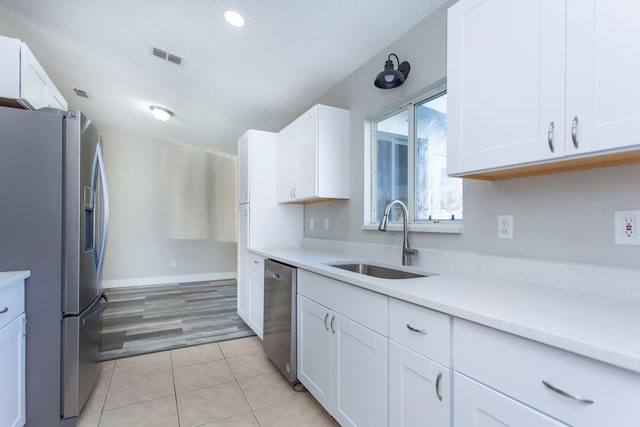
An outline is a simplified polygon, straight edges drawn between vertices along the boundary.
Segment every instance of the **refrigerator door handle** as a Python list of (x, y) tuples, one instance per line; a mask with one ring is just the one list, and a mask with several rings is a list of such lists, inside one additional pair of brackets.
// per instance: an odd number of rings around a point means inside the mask
[[(96, 268), (96, 274), (97, 280), (100, 280), (103, 265), (109, 227), (109, 200), (107, 183), (103, 157), (101, 148), (102, 144), (99, 142), (96, 148), (97, 163), (99, 168), (100, 180), (102, 187), (102, 192), (101, 190), (103, 201), (102, 205), (103, 213), (103, 223), (101, 239)], [(94, 181), (93, 186), (95, 191), (96, 184)]]
[(104, 302), (100, 304), (96, 304), (97, 308), (92, 307), (92, 311), (88, 314), (82, 318), (82, 324), (83, 326), (90, 322), (104, 312), (108, 305), (108, 299), (103, 293), (97, 302), (104, 301)]

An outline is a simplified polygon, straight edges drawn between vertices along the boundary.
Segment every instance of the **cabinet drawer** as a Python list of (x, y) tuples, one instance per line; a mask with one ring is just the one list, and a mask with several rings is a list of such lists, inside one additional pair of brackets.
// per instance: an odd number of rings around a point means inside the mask
[(0, 328), (1, 328), (20, 315), (25, 311), (24, 306), (24, 280), (18, 279), (0, 288), (0, 315)]
[(363, 325), (388, 338), (388, 298), (383, 295), (349, 284), (304, 270), (298, 268), (298, 279), (297, 283), (298, 293), (306, 297)]
[(264, 273), (264, 264), (265, 258), (258, 255), (256, 255), (252, 253), (248, 253), (248, 267), (249, 269), (254, 271), (263, 275)]
[[(640, 425), (640, 408), (635, 397), (640, 396), (640, 375), (626, 370), (523, 338), (459, 319), (454, 319), (454, 369), (509, 396), (571, 425), (590, 426), (618, 425), (623, 426)], [(542, 381), (559, 390), (555, 392)], [(578, 400), (578, 398), (587, 399), (593, 403)], [(562, 391), (574, 396), (563, 395)]]
[(450, 345), (451, 319), (448, 315), (392, 298), (389, 304), (389, 338), (420, 354), (426, 356), (447, 367), (451, 367)]

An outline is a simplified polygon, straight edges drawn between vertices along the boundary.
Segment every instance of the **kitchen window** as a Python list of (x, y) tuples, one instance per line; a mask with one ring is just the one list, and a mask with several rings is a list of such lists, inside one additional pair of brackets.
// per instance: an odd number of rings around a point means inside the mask
[[(399, 108), (371, 120), (370, 202), (365, 213), (365, 229), (373, 229), (381, 219), (386, 204), (392, 200), (399, 199), (408, 206), (410, 229), (414, 231), (445, 232), (460, 232), (463, 218), (462, 179), (448, 177), (446, 169), (447, 139), (447, 91), (441, 88), (413, 100)], [(400, 209), (393, 209), (390, 221), (402, 221)]]

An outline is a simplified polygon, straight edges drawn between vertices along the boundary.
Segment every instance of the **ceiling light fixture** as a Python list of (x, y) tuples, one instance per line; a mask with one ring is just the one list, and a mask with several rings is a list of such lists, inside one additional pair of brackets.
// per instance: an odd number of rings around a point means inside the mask
[[(382, 89), (388, 89), (397, 87), (403, 84), (407, 77), (410, 71), (410, 64), (406, 61), (400, 62), (396, 54), (391, 53), (385, 63), (383, 71), (378, 74), (374, 82), (375, 86)], [(394, 65), (391, 59), (392, 56), (394, 56), (398, 65), (398, 70), (395, 70)]]
[(169, 110), (166, 109), (158, 106), (151, 106), (150, 109), (154, 117), (158, 120), (163, 122), (168, 120), (175, 114)]
[(238, 13), (234, 11), (230, 10), (229, 10), (224, 13), (224, 16), (228, 23), (235, 27), (243, 27), (245, 23), (244, 18)]

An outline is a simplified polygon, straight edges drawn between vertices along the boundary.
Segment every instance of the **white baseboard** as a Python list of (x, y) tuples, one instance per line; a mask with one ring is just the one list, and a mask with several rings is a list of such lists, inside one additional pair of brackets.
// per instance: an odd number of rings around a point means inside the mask
[(195, 282), (202, 281), (223, 280), (236, 279), (236, 272), (222, 272), (220, 273), (208, 273), (168, 276), (148, 277), (124, 279), (108, 280), (103, 280), (102, 283), (103, 288), (117, 288), (137, 286), (143, 286), (165, 284)]

